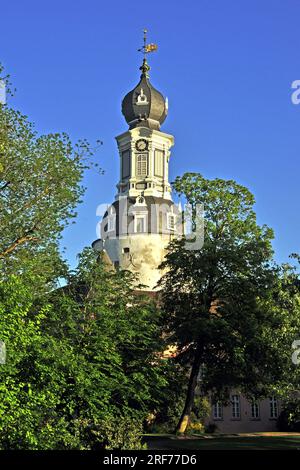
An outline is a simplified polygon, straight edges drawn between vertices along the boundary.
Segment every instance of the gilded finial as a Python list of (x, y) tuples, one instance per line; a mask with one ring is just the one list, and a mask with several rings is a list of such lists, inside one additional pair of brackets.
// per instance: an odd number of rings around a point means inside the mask
[(142, 47), (138, 49), (138, 51), (143, 53), (144, 57), (142, 67), (141, 65), (140, 69), (144, 75), (148, 76), (148, 72), (150, 68), (147, 62), (146, 55), (148, 53), (157, 51), (158, 47), (156, 44), (152, 43), (147, 44), (147, 31), (146, 27), (143, 31), (143, 45)]

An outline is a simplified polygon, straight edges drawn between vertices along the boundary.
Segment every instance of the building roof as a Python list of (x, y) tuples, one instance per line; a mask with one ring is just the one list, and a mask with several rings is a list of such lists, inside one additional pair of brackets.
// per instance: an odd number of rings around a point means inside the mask
[(150, 68), (145, 58), (140, 69), (142, 72), (139, 82), (136, 87), (125, 96), (122, 102), (122, 112), (130, 129), (138, 127), (147, 127), (147, 128), (159, 130), (167, 115), (167, 107), (168, 109), (167, 101), (160, 92), (155, 89), (151, 84), (149, 80), (149, 73)]

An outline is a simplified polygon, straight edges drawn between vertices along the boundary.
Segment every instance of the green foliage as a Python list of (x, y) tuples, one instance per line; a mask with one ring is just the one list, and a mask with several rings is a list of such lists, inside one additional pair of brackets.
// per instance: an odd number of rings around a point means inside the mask
[(1, 405), (0, 412), (1, 444), (1, 448), (20, 448), (20, 441), (23, 449), (31, 445), (34, 446), (36, 438), (32, 431), (33, 417), (40, 407), (49, 405), (54, 398), (47, 389), (40, 393), (33, 392), (30, 375), (31, 359), (34, 350), (40, 348), (42, 340), (39, 329), (39, 325), (46, 313), (47, 308), (42, 309), (33, 321), (27, 316), (32, 302), (32, 295), (22, 284), (17, 277), (13, 276), (6, 282), (0, 284), (0, 338), (5, 341), (7, 352), (6, 364), (0, 366), (0, 397)]
[[(235, 386), (248, 395), (264, 396), (272, 390), (282, 388), (282, 381), (286, 375), (282, 372), (284, 368), (291, 369), (291, 333), (296, 331), (299, 326), (299, 309), (297, 305), (299, 296), (283, 290), (282, 270), (274, 264), (271, 242), (273, 233), (267, 226), (258, 226), (253, 208), (254, 198), (248, 190), (233, 181), (207, 180), (198, 174), (186, 174), (181, 178), (176, 178), (173, 188), (195, 208), (197, 204), (204, 204), (204, 243), (202, 249), (193, 251), (185, 249), (184, 240), (173, 241), (162, 267), (169, 269), (160, 282), (163, 289), (162, 300), (165, 317), (167, 343), (177, 345), (177, 361), (185, 367), (192, 366), (185, 408), (181, 418), (186, 423), (191, 412), (198, 375), (201, 367), (201, 392), (210, 392), (223, 399), (229, 389)], [(294, 305), (293, 311), (282, 313), (282, 303), (285, 299), (289, 306)]]
[[(76, 208), (84, 192), (81, 182), (84, 171), (93, 164), (91, 160), (92, 151), (87, 141), (83, 140), (74, 145), (66, 133), (56, 133), (45, 135), (38, 135), (33, 124), (23, 114), (7, 105), (0, 104), (0, 224), (1, 228), (0, 239), (0, 266), (2, 278), (11, 273), (22, 273), (40, 275), (46, 284), (53, 275), (59, 262), (58, 248), (58, 241), (64, 228), (76, 215)], [(4, 75), (0, 65), (0, 77)], [(3, 81), (8, 82), (7, 76)]]
[(94, 448), (98, 449), (115, 450), (143, 450), (147, 448), (146, 445), (141, 443), (141, 436), (143, 432), (142, 421), (126, 416), (128, 417), (107, 417), (97, 424), (95, 428), (91, 431), (92, 437), (89, 441), (95, 440), (99, 445)]
[(270, 293), (270, 297), (263, 307), (267, 310), (269, 319), (269, 326), (265, 325), (261, 341), (268, 344), (268, 354), (266, 360), (268, 366), (273, 372), (273, 382), (270, 387), (270, 392), (280, 397), (285, 401), (289, 401), (295, 390), (299, 390), (300, 378), (300, 366), (292, 363), (292, 343), (300, 338), (300, 277), (296, 267), (288, 264), (284, 264), (278, 268), (278, 275)]
[(141, 424), (147, 415), (157, 407), (166, 391), (165, 363), (158, 354), (162, 346), (160, 337), (159, 312), (149, 299), (134, 295), (129, 274), (108, 272), (92, 251), (86, 250), (81, 257), (78, 270), (70, 276), (67, 286), (38, 299), (20, 279), (11, 277), (9, 282), (1, 284), (0, 310), (1, 314), (0, 337), (6, 342), (8, 353), (7, 364), (1, 366), (0, 447), (8, 449), (64, 449), (129, 448), (140, 447)]
[(185, 434), (203, 434), (205, 430), (205, 420), (209, 417), (210, 413), (211, 406), (209, 401), (206, 397), (202, 396), (195, 396), (194, 402), (188, 425)]
[[(5, 341), (8, 361), (0, 366), (0, 449), (82, 449), (113, 448), (128, 449), (141, 447), (142, 422), (159, 404), (166, 391), (167, 379), (165, 362), (161, 358), (162, 347), (159, 309), (148, 299), (134, 294), (130, 273), (110, 273), (90, 249), (81, 254), (78, 269), (71, 274), (59, 255), (59, 242), (62, 231), (76, 215), (76, 208), (84, 192), (81, 182), (84, 170), (91, 166), (91, 148), (85, 140), (74, 145), (65, 133), (39, 136), (27, 117), (6, 105), (0, 105), (0, 340)], [(64, 280), (65, 287), (58, 288), (59, 277)], [(3, 79), (3, 71), (0, 65), (0, 75)], [(10, 78), (4, 77), (7, 84)]]
[(274, 273), (270, 266), (272, 253), (271, 246), (271, 231), (265, 227), (261, 228), (257, 225), (252, 207), (254, 200), (248, 190), (231, 181), (214, 180), (210, 181), (206, 180), (200, 175), (186, 175), (175, 180), (174, 187), (179, 193), (183, 193), (190, 204), (203, 203), (205, 212), (205, 233), (203, 249), (195, 251), (185, 250), (183, 241), (177, 241), (173, 243), (166, 259), (165, 265), (169, 270), (162, 280), (164, 307), (167, 313), (166, 318), (169, 341), (177, 345), (179, 353), (178, 359), (184, 364), (193, 361), (197, 347), (201, 345), (201, 363), (206, 366), (203, 370), (203, 382), (209, 388), (234, 384), (239, 385), (247, 379), (248, 384), (260, 377), (261, 371), (257, 369), (258, 363), (255, 359), (262, 353), (262, 348), (258, 348), (257, 342), (261, 336), (264, 314), (257, 304), (257, 296), (267, 294), (274, 281)]
[(173, 432), (174, 429), (179, 418), (184, 404), (186, 389), (186, 374), (188, 372), (174, 361), (174, 360), (170, 359), (165, 363), (165, 371), (164, 376), (166, 381), (166, 385), (163, 390), (165, 390), (158, 404), (154, 409), (154, 413), (147, 427), (147, 431), (152, 432)]
[(281, 412), (277, 422), (278, 430), (283, 432), (289, 431), (300, 432), (300, 405), (299, 396), (298, 396), (283, 405), (282, 413)]
[(199, 421), (203, 424), (205, 419), (210, 415), (211, 407), (211, 406), (210, 402), (207, 397), (203, 396), (196, 396), (194, 402), (193, 410), (195, 417), (195, 421)]
[(217, 431), (218, 427), (216, 424), (217, 423), (208, 423), (207, 427), (206, 425), (205, 427), (205, 431), (206, 433), (211, 434), (215, 433)]

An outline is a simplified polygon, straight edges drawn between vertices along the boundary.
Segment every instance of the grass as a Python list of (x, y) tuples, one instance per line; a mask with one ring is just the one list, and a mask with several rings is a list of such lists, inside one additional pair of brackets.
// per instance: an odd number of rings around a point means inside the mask
[(145, 435), (144, 440), (147, 444), (149, 450), (226, 450), (300, 450), (300, 433), (281, 433), (257, 433), (247, 434), (225, 435), (221, 435), (189, 436), (183, 437), (167, 434), (159, 434)]

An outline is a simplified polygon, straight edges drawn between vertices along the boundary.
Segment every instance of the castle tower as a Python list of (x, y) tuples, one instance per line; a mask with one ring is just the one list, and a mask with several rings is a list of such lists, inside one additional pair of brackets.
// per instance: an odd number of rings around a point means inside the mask
[(157, 48), (154, 44), (147, 45), (144, 35), (144, 59), (140, 68), (141, 72), (140, 80), (134, 89), (125, 96), (122, 102), (122, 112), (129, 127), (127, 131), (116, 137), (120, 160), (120, 174), (115, 201), (107, 210), (101, 224), (101, 238), (93, 243), (93, 247), (97, 250), (104, 250), (113, 265), (117, 268), (130, 270), (137, 275), (139, 283), (145, 285), (144, 290), (153, 290), (162, 274), (158, 267), (164, 259), (166, 246), (176, 234), (179, 220), (179, 212), (172, 200), (169, 178), (169, 170), (170, 150), (174, 143), (174, 137), (161, 131), (160, 127), (166, 118), (168, 110), (168, 102), (159, 91), (152, 86), (149, 79), (149, 66), (146, 59), (146, 53)]

